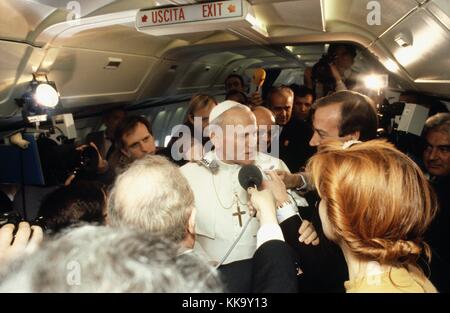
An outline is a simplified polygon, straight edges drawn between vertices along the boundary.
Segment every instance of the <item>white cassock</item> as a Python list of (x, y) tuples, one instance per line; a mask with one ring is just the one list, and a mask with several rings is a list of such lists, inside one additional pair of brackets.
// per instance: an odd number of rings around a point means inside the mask
[[(196, 220), (196, 243), (194, 249), (199, 255), (206, 254), (208, 261), (220, 262), (241, 232), (244, 226), (250, 217), (249, 213), (247, 192), (239, 185), (238, 174), (242, 166), (235, 164), (228, 164), (217, 159), (215, 152), (211, 151), (207, 154), (208, 158), (217, 160), (219, 167), (218, 172), (214, 174), (206, 167), (197, 163), (189, 163), (181, 167), (181, 172), (187, 179), (194, 193), (197, 211)], [(223, 264), (245, 259), (251, 258), (256, 250), (256, 235), (259, 228), (259, 221), (253, 217), (248, 227), (236, 246)], [(290, 171), (284, 162), (277, 158), (258, 152), (255, 163), (262, 171), (277, 170)], [(306, 199), (296, 197), (297, 205), (307, 206)]]

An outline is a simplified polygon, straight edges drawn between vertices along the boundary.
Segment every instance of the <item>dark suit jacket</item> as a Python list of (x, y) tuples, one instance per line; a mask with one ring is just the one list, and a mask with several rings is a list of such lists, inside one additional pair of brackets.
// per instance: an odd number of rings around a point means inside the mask
[(219, 271), (222, 279), (225, 284), (227, 291), (235, 293), (294, 293), (298, 292), (296, 271), (295, 255), (292, 250), (285, 242), (278, 240), (270, 240), (259, 247), (256, 251), (252, 259), (243, 260), (230, 263), (219, 267)]
[(348, 271), (346, 262), (341, 250), (337, 245), (327, 239), (323, 232), (317, 210), (313, 211), (312, 222), (315, 227), (321, 243), (318, 246), (306, 245), (298, 241), (299, 233), (298, 233), (301, 223), (300, 217), (296, 215), (288, 219), (280, 224), (286, 242), (296, 251), (299, 265), (303, 272), (298, 278), (299, 288), (300, 292), (345, 292), (344, 283), (348, 278)]
[(309, 158), (315, 153), (316, 149), (310, 146), (309, 142), (313, 134), (312, 128), (308, 122), (295, 119), (291, 119), (291, 121), (285, 126), (283, 128), (279, 138), (280, 150), (280, 159), (284, 161), (292, 173), (293, 172), (298, 172), (306, 163)]
[(449, 193), (450, 187), (450, 176), (442, 177), (432, 182), (432, 185), (436, 193), (439, 204), (439, 209), (437, 214), (428, 228), (425, 234), (425, 240), (430, 246), (432, 250), (432, 258), (429, 267), (425, 262), (422, 267), (425, 273), (431, 272), (430, 280), (440, 292), (450, 292), (450, 249), (449, 245), (450, 237), (450, 197)]

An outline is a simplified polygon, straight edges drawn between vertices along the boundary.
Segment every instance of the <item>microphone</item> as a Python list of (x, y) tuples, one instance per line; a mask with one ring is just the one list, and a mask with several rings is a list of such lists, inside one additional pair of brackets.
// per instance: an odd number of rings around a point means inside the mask
[(261, 88), (266, 78), (266, 73), (264, 69), (260, 68), (257, 69), (256, 68), (253, 74), (249, 92), (250, 95), (253, 95), (255, 93), (259, 93), (261, 96)]
[(256, 90), (258, 93), (260, 89), (264, 83), (264, 82), (266, 78), (266, 71), (262, 68), (257, 68), (254, 72), (252, 79), (252, 83), (256, 86)]
[(201, 160), (197, 161), (197, 164), (203, 166), (209, 170), (212, 174), (216, 174), (217, 173), (219, 169), (219, 165), (217, 161), (215, 159), (211, 158), (209, 158), (205, 155)]
[(253, 165), (243, 165), (238, 174), (238, 179), (241, 186), (246, 190), (251, 187), (255, 187), (256, 188), (260, 186), (262, 182), (263, 178), (262, 172), (261, 171), (257, 166)]

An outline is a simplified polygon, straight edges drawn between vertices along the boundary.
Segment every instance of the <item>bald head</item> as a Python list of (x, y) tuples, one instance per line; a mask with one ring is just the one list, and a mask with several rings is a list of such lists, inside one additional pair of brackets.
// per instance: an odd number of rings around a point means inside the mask
[(261, 106), (257, 106), (252, 109), (254, 116), (255, 114), (258, 131), (258, 148), (260, 152), (266, 152), (271, 147), (272, 143), (272, 128), (275, 127), (275, 117), (271, 110), (270, 110), (265, 107)]
[(268, 126), (275, 125), (275, 118), (273, 114), (270, 110), (265, 107), (261, 106), (257, 106), (252, 109), (252, 111), (256, 119), (257, 126)]

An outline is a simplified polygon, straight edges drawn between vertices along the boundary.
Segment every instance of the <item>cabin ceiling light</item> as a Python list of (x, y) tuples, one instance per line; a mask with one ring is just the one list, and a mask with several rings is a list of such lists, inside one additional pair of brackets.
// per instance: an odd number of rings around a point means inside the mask
[(294, 47), (292, 46), (285, 46), (285, 47), (288, 51), (292, 53), (294, 51)]
[(53, 108), (58, 104), (59, 100), (59, 96), (57, 90), (51, 85), (47, 83), (40, 83), (36, 88), (35, 95), (34, 93), (34, 98), (37, 104), (41, 106), (49, 108)]
[(388, 85), (388, 75), (384, 75), (372, 74), (364, 77), (363, 80), (366, 87), (367, 88), (373, 90), (380, 90), (387, 87)]
[(383, 64), (388, 71), (395, 73), (399, 71), (399, 67), (398, 66), (394, 61), (390, 59), (386, 59), (383, 63)]
[(403, 33), (400, 33), (395, 36), (394, 41), (401, 47), (407, 47), (412, 46), (412, 39), (410, 39), (410, 37)]

